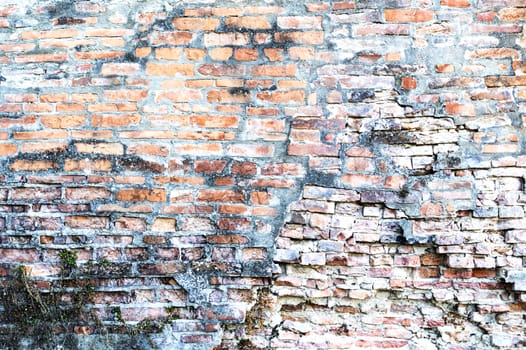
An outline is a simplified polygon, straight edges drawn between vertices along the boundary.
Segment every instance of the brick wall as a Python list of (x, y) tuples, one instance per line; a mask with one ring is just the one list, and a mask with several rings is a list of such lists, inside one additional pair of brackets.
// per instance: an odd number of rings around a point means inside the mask
[[(275, 1), (93, 1), (1, 2), (0, 21), (0, 279), (6, 287), (21, 264), (43, 293), (61, 279), (59, 251), (76, 252), (80, 278), (92, 281), (95, 295), (89, 306), (105, 325), (133, 324), (146, 319), (175, 318), (139, 348), (184, 349), (341, 349), (364, 348), (413, 349), (485, 349), (526, 347), (526, 301), (525, 136), (523, 126), (526, 113), (525, 0)], [(95, 324), (76, 325), (80, 347), (98, 342)], [(9, 316), (4, 313), (2, 329), (9, 329)]]

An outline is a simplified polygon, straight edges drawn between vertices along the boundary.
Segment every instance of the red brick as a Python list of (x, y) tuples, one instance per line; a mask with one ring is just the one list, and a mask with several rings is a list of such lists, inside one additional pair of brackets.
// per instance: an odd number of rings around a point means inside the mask
[(197, 200), (207, 202), (224, 202), (237, 203), (241, 203), (245, 202), (244, 194), (240, 192), (231, 190), (217, 190), (211, 189), (209, 190), (199, 190), (198, 193)]
[(108, 229), (109, 225), (109, 220), (107, 217), (85, 216), (69, 216), (65, 218), (64, 223), (67, 227), (74, 229)]
[(417, 81), (415, 78), (407, 77), (403, 77), (401, 81), (401, 85), (402, 89), (407, 90), (411, 90), (416, 89), (417, 85)]
[(157, 202), (162, 202), (166, 201), (166, 191), (163, 189), (142, 189), (139, 188), (135, 189), (122, 189), (117, 192), (116, 197), (117, 200), (122, 201), (140, 202), (144, 201)]
[(16, 188), (12, 189), (11, 194), (11, 199), (17, 201), (46, 201), (59, 200), (61, 197), (61, 192), (60, 188), (52, 187), (45, 188), (35, 187), (28, 187), (24, 188)]

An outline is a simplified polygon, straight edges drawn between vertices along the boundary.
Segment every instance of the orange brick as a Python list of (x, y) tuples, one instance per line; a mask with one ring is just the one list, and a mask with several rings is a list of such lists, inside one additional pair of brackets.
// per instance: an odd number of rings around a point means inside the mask
[(81, 187), (77, 188), (66, 188), (66, 199), (74, 201), (88, 201), (105, 199), (110, 198), (111, 192), (105, 188), (99, 187)]
[(123, 37), (130, 36), (134, 34), (134, 30), (129, 29), (107, 28), (91, 28), (93, 29), (88, 29), (84, 31), (84, 36), (89, 37)]
[(455, 69), (454, 65), (450, 64), (437, 64), (435, 68), (436, 72), (441, 73), (450, 73), (455, 71)]
[(196, 89), (182, 89), (178, 90), (166, 91), (155, 92), (155, 102), (161, 102), (164, 100), (168, 100), (175, 103), (182, 102), (188, 102), (202, 99), (202, 94), (200, 90)]
[(483, 145), (482, 153), (514, 153), (519, 151), (519, 148), (517, 144), (485, 144), (487, 145)]
[(508, 22), (517, 22), (526, 20), (526, 8), (513, 8), (509, 7), (511, 8), (505, 8), (501, 10), (498, 12), (498, 16), (501, 21)]
[(236, 28), (253, 29), (271, 29), (271, 24), (266, 17), (260, 16), (244, 16), (242, 17), (229, 17), (225, 20), (225, 24)]
[(434, 12), (429, 10), (407, 9), (385, 9), (385, 18), (387, 22), (425, 22), (433, 20), (434, 16)]
[(305, 102), (305, 92), (301, 90), (294, 90), (292, 91), (284, 91), (266, 92), (258, 93), (257, 98), (264, 101), (268, 101), (274, 103), (294, 104), (301, 103)]
[(0, 143), (0, 155), (1, 157), (6, 156), (8, 156), (16, 154), (18, 151), (18, 147), (16, 144), (6, 143)]
[(227, 60), (231, 57), (233, 52), (232, 48), (216, 48), (209, 51), (209, 56), (214, 60)]
[(258, 51), (255, 49), (248, 49), (242, 48), (244, 49), (236, 49), (234, 55), (235, 59), (239, 61), (253, 61), (258, 59)]
[(152, 51), (150, 47), (137, 47), (135, 51), (135, 56), (139, 58), (143, 58), (149, 56), (151, 52)]
[(122, 155), (124, 152), (124, 148), (122, 144), (118, 143), (75, 143), (76, 150), (80, 153), (92, 153), (96, 154), (117, 155)]
[(25, 112), (30, 113), (36, 113), (53, 112), (53, 106), (52, 104), (44, 103), (31, 103), (27, 104), (24, 104), (24, 108)]
[(63, 139), (68, 137), (68, 132), (65, 130), (43, 130), (41, 131), (22, 131), (13, 133), (13, 137), (18, 140), (31, 140), (52, 139)]
[(238, 127), (239, 123), (239, 118), (236, 116), (215, 116), (199, 115), (195, 115), (190, 117), (190, 124), (198, 127), (211, 128), (234, 128)]
[(42, 160), (15, 160), (9, 165), (9, 170), (14, 171), (42, 171), (46, 170), (57, 169), (59, 165), (54, 162)]
[(215, 90), (209, 91), (207, 98), (208, 102), (212, 103), (216, 102), (223, 103), (248, 103), (251, 99), (250, 91), (241, 89), (239, 90), (223, 90), (219, 91)]
[(441, 6), (452, 7), (466, 8), (471, 6), (470, 5), (469, 0), (441, 0), (440, 2)]
[(107, 172), (112, 170), (112, 165), (110, 160), (104, 159), (95, 159), (91, 160), (87, 159), (66, 159), (64, 163), (64, 171), (79, 171), (83, 172), (85, 171), (89, 172), (94, 171)]
[(79, 52), (75, 52), (75, 59), (86, 60), (110, 59), (111, 59), (119, 57), (124, 56), (125, 53), (122, 51), (83, 51)]
[(219, 24), (219, 19), (215, 18), (174, 18), (173, 23), (174, 27), (178, 30), (199, 31), (197, 30), (210, 31), (215, 30)]
[(112, 138), (113, 135), (111, 130), (72, 130), (71, 133), (71, 137), (74, 139), (108, 139)]
[(103, 95), (105, 100), (112, 101), (131, 101), (135, 102), (144, 99), (148, 94), (148, 90), (104, 90)]
[(273, 48), (265, 48), (264, 51), (265, 56), (271, 61), (283, 61), (284, 59), (283, 53), (284, 51), (283, 49)]
[(177, 139), (192, 140), (234, 140), (236, 135), (232, 132), (214, 131), (177, 131)]
[(292, 47), (288, 49), (288, 54), (291, 59), (296, 60), (314, 60), (316, 51), (312, 48), (308, 47)]
[(55, 153), (58, 152), (62, 152), (66, 150), (68, 145), (67, 143), (53, 142), (25, 142), (22, 146), (22, 153), (32, 153), (51, 152)]
[(7, 103), (9, 104), (0, 104), (0, 112), (3, 113), (18, 113), (22, 112), (22, 104), (11, 104)]
[(156, 59), (171, 60), (177, 60), (181, 58), (183, 50), (182, 48), (157, 48), (155, 51), (155, 55)]
[(165, 64), (147, 63), (146, 74), (150, 75), (159, 76), (174, 76), (178, 75), (189, 76), (194, 76), (194, 66), (191, 64)]
[(67, 60), (67, 53), (58, 53), (54, 54), (37, 54), (27, 55), (15, 56), (13, 60), (17, 63), (26, 63), (49, 62), (62, 62)]
[(469, 104), (451, 103), (447, 103), (445, 107), (446, 114), (453, 115), (472, 116), (476, 116), (476, 113), (475, 108), (473, 105)]
[(67, 29), (62, 29), (47, 31), (34, 31), (22, 32), (20, 35), (21, 39), (26, 40), (32, 40), (36, 39), (40, 40), (45, 39), (70, 38), (78, 36), (78, 30), (69, 28)]
[(240, 203), (245, 203), (245, 198), (244, 194), (238, 191), (230, 190), (219, 190), (209, 189), (207, 190), (199, 190), (198, 192), (197, 201), (208, 202), (221, 202)]
[(64, 102), (68, 101), (69, 97), (69, 95), (65, 94), (43, 94), (41, 95), (40, 96), (40, 101), (43, 102)]
[(185, 52), (187, 59), (194, 61), (199, 61), (203, 60), (206, 55), (206, 51), (202, 49), (188, 48), (184, 50), (186, 51)]
[(72, 95), (71, 93), (71, 98), (72, 102), (79, 102), (77, 103), (87, 102), (92, 103), (97, 101), (98, 99), (98, 95), (95, 93), (73, 93)]
[(150, 230), (156, 232), (172, 232), (176, 230), (176, 227), (177, 223), (175, 219), (169, 218), (156, 218), (153, 222), (150, 227)]
[(83, 112), (85, 108), (86, 107), (82, 104), (77, 104), (69, 103), (67, 104), (56, 104), (55, 106), (56, 112)]
[(122, 189), (117, 192), (116, 199), (120, 201), (140, 202), (144, 201), (157, 202), (162, 202), (166, 201), (166, 191), (163, 189), (149, 189), (131, 188), (129, 189)]
[(142, 143), (136, 144), (128, 145), (127, 152), (129, 154), (143, 155), (162, 156), (169, 156), (169, 150), (165, 145), (153, 144)]

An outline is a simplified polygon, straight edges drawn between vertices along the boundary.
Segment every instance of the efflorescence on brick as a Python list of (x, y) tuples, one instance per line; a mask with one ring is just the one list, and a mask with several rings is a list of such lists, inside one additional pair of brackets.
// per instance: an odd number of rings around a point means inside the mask
[[(30, 279), (43, 291), (61, 278), (59, 251), (76, 252), (79, 269), (90, 276), (95, 295), (85, 307), (96, 312), (100, 324), (78, 324), (74, 343), (82, 350), (110, 340), (130, 347), (130, 334), (99, 335), (95, 330), (101, 324), (112, 330), (146, 320), (167, 320), (162, 331), (150, 334), (145, 328), (135, 347), (167, 349), (343, 349), (366, 348), (409, 349), (469, 349), (520, 348), (525, 346), (526, 254), (524, 119), (526, 114), (525, 5), (522, 0), (268, 2), (265, 1), (202, 2), (120, 1), (1, 3), (0, 13), (0, 287), (8, 286), (19, 266), (24, 265)], [(0, 308), (2, 335), (12, 325), (4, 308)], [(4, 335), (0, 348), (13, 346)]]

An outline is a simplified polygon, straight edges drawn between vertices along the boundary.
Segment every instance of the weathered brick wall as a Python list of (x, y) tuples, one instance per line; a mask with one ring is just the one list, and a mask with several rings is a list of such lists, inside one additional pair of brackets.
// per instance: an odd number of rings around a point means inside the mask
[[(107, 326), (171, 317), (176, 319), (138, 348), (185, 349), (341, 349), (364, 348), (436, 349), (526, 348), (526, 241), (525, 196), (526, 36), (526, 4), (524, 0), (245, 1), (1, 1), (0, 16), (0, 276), (5, 287), (21, 264), (44, 293), (61, 278), (59, 251), (76, 252), (79, 277), (93, 282), (94, 294), (90, 307)], [(80, 348), (101, 347), (94, 323), (75, 327)], [(9, 316), (4, 313), (2, 330), (9, 329)]]

